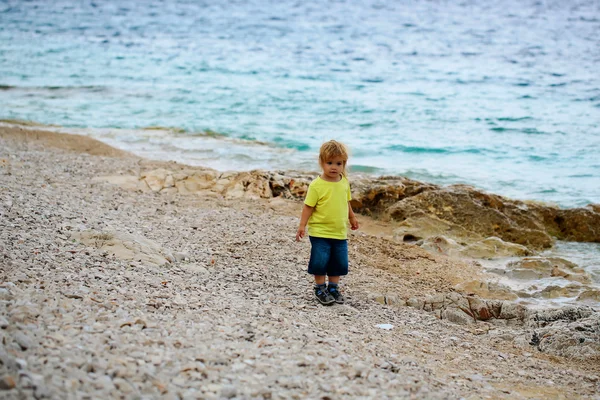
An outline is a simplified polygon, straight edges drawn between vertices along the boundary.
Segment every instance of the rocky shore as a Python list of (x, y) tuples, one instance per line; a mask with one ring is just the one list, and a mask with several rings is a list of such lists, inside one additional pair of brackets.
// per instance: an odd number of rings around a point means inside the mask
[[(376, 182), (357, 177), (353, 181), (355, 207), (364, 214), (360, 219), (363, 229), (349, 237), (351, 273), (342, 285), (349, 303), (332, 307), (318, 306), (312, 296), (310, 278), (305, 272), (309, 242), (293, 242), (301, 199), (312, 176), (297, 172), (220, 173), (206, 169), (141, 159), (85, 137), (12, 127), (0, 127), (0, 398), (333, 398), (598, 398), (600, 391), (600, 319), (594, 307), (584, 306), (542, 311), (531, 310), (511, 301), (511, 296), (489, 283), (478, 262), (448, 256), (504, 252), (526, 256), (551, 245), (553, 237), (598, 242), (598, 207), (569, 211), (543, 205), (519, 203), (464, 187), (443, 188), (398, 178), (384, 178)], [(579, 284), (587, 278), (575, 266), (550, 264), (533, 270), (521, 262), (512, 270), (569, 275)]]

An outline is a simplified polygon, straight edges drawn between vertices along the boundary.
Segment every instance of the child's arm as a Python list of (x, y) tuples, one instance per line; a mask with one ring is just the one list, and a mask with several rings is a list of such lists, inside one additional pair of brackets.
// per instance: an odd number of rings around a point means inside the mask
[(309, 219), (313, 212), (314, 208), (304, 204), (303, 210), (302, 211), (300, 223), (296, 235), (296, 241), (298, 241), (304, 237), (305, 235), (305, 231), (307, 223)]
[(360, 229), (359, 228), (359, 224), (357, 219), (352, 209), (350, 202), (348, 202), (348, 217), (351, 225), (351, 229), (354, 230)]

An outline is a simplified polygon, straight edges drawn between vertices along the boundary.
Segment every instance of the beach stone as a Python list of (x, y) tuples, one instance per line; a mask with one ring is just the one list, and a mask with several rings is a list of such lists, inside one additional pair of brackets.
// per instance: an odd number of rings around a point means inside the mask
[(192, 173), (185, 178), (180, 180), (178, 179), (175, 184), (181, 194), (192, 194), (204, 191), (211, 188), (215, 186), (217, 175), (215, 171), (204, 170), (200, 171), (196, 171)]
[(475, 324), (476, 320), (471, 316), (470, 316), (461, 310), (453, 308), (442, 310), (441, 314), (441, 318), (460, 325), (468, 325)]
[(492, 259), (493, 258), (504, 257), (525, 256), (531, 254), (531, 251), (523, 245), (507, 242), (497, 237), (489, 237), (487, 238), (467, 246), (459, 252), (461, 255), (466, 257)]
[(171, 171), (169, 171), (163, 168), (159, 168), (154, 170), (148, 171), (141, 175), (141, 179), (144, 180), (150, 189), (155, 192), (158, 192), (164, 188), (167, 177), (171, 175)]
[(486, 299), (509, 300), (514, 300), (518, 299), (518, 295), (511, 289), (507, 286), (498, 283), (476, 280), (464, 282), (455, 286), (456, 289), (466, 293), (473, 294)]
[(175, 261), (180, 262), (187, 260), (190, 258), (189, 253), (185, 252), (175, 252), (173, 255), (175, 259)]
[(514, 279), (524, 280), (528, 280), (532, 281), (543, 278), (543, 273), (531, 269), (519, 268), (509, 268), (511, 269), (502, 270), (502, 274)]
[(454, 237), (477, 237), (481, 240), (488, 237), (499, 237), (504, 241), (519, 244), (529, 248), (540, 249), (551, 247), (553, 243), (552, 238), (545, 231), (543, 224), (516, 206), (508, 207), (508, 199), (478, 191), (466, 185), (452, 185), (448, 187), (427, 190), (413, 196), (405, 198), (392, 206), (387, 211), (390, 217), (397, 221), (404, 221), (412, 217), (422, 220), (426, 217), (431, 221), (435, 221), (438, 228), (436, 234)]
[(220, 395), (224, 398), (235, 398), (238, 392), (236, 387), (232, 385), (226, 385), (222, 387), (220, 391)]
[[(418, 215), (407, 217), (397, 223), (393, 233), (395, 239), (404, 242), (415, 242), (426, 239), (430, 237), (449, 237), (456, 241), (473, 241), (480, 238), (474, 235), (461, 227), (442, 220), (435, 216), (423, 214)], [(392, 215), (389, 217), (393, 219), (399, 218)], [(389, 208), (399, 207), (399, 206), (393, 206)], [(430, 244), (429, 247), (436, 248)]]
[(475, 297), (468, 296), (467, 299), (469, 303), (469, 307), (473, 315), (477, 320), (486, 321), (492, 318), (493, 315), (488, 308), (488, 304), (484, 301)]
[(175, 258), (169, 252), (154, 242), (140, 235), (136, 235), (113, 230), (109, 231), (101, 231), (90, 230), (86, 231), (73, 233), (73, 238), (86, 245), (95, 247), (101, 250), (105, 250), (117, 257), (124, 260), (133, 261), (141, 261), (148, 264), (158, 266), (164, 265), (171, 262)]
[(593, 359), (600, 356), (600, 313), (594, 313), (590, 308), (571, 307), (561, 309), (532, 312), (528, 318), (528, 326), (532, 328), (530, 335), (517, 342), (524, 346), (536, 346), (539, 351), (549, 354), (574, 359)]
[(522, 305), (513, 302), (507, 301), (503, 301), (501, 306), (500, 313), (498, 317), (500, 319), (508, 320), (515, 319), (522, 321), (526, 318), (527, 313), (527, 309)]
[(9, 322), (8, 321), (4, 316), (0, 316), (0, 329), (5, 329), (9, 326)]
[(450, 238), (443, 236), (431, 236), (425, 238), (420, 246), (424, 249), (432, 253), (437, 254), (443, 254), (447, 256), (454, 257), (459, 257), (464, 247), (454, 240)]
[(351, 205), (355, 210), (360, 211), (364, 209), (375, 210), (380, 210), (399, 201), (405, 196), (406, 186), (404, 183), (405, 179), (401, 178), (390, 178), (382, 177), (371, 180), (353, 180), (352, 189), (352, 196)]
[(586, 284), (591, 282), (591, 275), (574, 263), (559, 257), (524, 257), (526, 258), (511, 262), (507, 266), (507, 270), (510, 275), (527, 275), (523, 270), (528, 270), (533, 271), (531, 274), (538, 277), (537, 279), (555, 277), (569, 280)]
[(15, 340), (22, 350), (27, 350), (31, 348), (35, 345), (34, 341), (28, 336), (21, 331), (18, 331), (13, 334), (14, 341)]
[(18, 365), (14, 357), (8, 353), (7, 352), (2, 344), (0, 342), (0, 362), (7, 370), (11, 371), (15, 371), (18, 369)]
[(590, 289), (592, 290), (583, 290), (579, 295), (577, 299), (579, 301), (585, 302), (587, 301), (591, 301), (596, 303), (600, 303), (600, 290), (594, 289)]
[(539, 297), (550, 299), (565, 297), (577, 297), (581, 292), (583, 288), (579, 285), (568, 285), (563, 287), (556, 285), (550, 285), (539, 292), (534, 296)]
[(269, 177), (269, 173), (263, 171), (251, 171), (251, 176), (245, 188), (246, 192), (245, 197), (249, 199), (257, 199), (261, 198), (265, 199), (269, 199), (273, 197), (273, 193), (270, 186)]
[(51, 398), (53, 394), (53, 392), (47, 385), (42, 382), (37, 382), (34, 391), (34, 397), (37, 399)]
[(445, 296), (442, 294), (438, 294), (434, 295), (428, 296), (422, 301), (424, 301), (423, 310), (428, 311), (430, 311), (439, 310), (443, 308), (445, 304)]
[(422, 300), (415, 298), (409, 298), (406, 303), (407, 306), (421, 310), (424, 308), (425, 302)]
[(35, 324), (40, 313), (39, 307), (31, 304), (25, 304), (21, 305), (12, 308), (9, 313), (11, 323), (30, 324)]
[(533, 210), (536, 214), (541, 215), (548, 231), (552, 235), (562, 240), (570, 241), (591, 242), (600, 242), (600, 212), (598, 212), (597, 207), (592, 206), (590, 207), (567, 209), (549, 208), (540, 208)]
[(0, 390), (5, 391), (7, 391), (15, 388), (16, 387), (16, 383), (15, 379), (11, 376), (10, 375), (6, 375), (0, 378)]

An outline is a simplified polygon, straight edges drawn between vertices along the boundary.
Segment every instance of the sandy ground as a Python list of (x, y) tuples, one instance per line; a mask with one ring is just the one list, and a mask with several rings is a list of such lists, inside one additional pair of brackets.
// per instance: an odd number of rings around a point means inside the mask
[[(342, 285), (349, 302), (331, 307), (320, 306), (313, 297), (310, 277), (305, 272), (309, 251), (308, 241), (294, 242), (301, 204), (290, 201), (276, 207), (266, 201), (226, 200), (215, 195), (203, 197), (134, 192), (93, 180), (99, 176), (124, 174), (162, 165), (112, 148), (86, 137), (0, 127), (0, 343), (0, 397), (13, 398), (442, 398), (599, 398), (599, 365), (551, 357), (501, 339), (508, 334), (487, 324), (459, 326), (410, 308), (381, 305), (373, 300), (380, 293), (414, 298), (449, 291), (457, 283), (481, 274), (476, 265), (434, 256), (417, 247), (387, 239), (388, 226), (361, 216), (362, 229), (349, 237), (351, 272)], [(78, 232), (122, 232), (151, 241), (178, 260), (162, 266), (113, 257), (105, 250), (74, 240)], [(378, 328), (379, 324), (393, 324), (392, 330)]]

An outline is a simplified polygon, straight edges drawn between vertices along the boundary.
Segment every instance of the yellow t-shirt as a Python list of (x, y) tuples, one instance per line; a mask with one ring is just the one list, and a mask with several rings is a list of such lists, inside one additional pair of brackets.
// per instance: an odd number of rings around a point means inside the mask
[(342, 176), (341, 180), (337, 182), (332, 182), (326, 181), (318, 177), (310, 183), (304, 203), (309, 206), (314, 208), (313, 212), (308, 222), (308, 232), (310, 236), (316, 237), (338, 239), (347, 239), (348, 215), (348, 202), (351, 198), (350, 186), (348, 180)]

